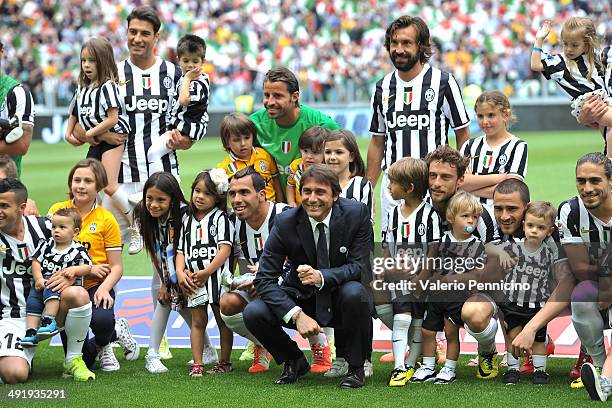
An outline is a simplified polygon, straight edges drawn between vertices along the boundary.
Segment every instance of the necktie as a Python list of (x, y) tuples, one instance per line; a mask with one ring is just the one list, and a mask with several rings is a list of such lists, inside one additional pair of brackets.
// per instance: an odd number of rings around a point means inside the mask
[[(331, 306), (331, 297), (329, 292), (316, 290), (316, 312), (318, 320), (323, 326), (330, 322), (332, 317)], [(325, 225), (322, 223), (318, 223), (317, 227), (319, 234), (317, 242), (317, 267), (319, 270), (323, 269), (327, 269), (330, 267), (328, 250), (327, 247), (327, 240), (325, 230)]]
[(317, 229), (319, 233), (317, 244), (317, 269), (325, 269), (329, 268), (329, 256), (327, 246), (327, 240), (325, 230), (325, 226), (322, 222), (317, 224)]

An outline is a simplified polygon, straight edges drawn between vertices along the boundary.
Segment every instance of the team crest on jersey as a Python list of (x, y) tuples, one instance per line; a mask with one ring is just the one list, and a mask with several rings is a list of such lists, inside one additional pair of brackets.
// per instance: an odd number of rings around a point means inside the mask
[(483, 157), (482, 163), (485, 168), (489, 168), (493, 163), (493, 155), (490, 153), (486, 153)]
[(210, 235), (212, 236), (216, 236), (217, 230), (216, 231), (216, 227), (215, 225), (211, 225), (209, 231)]
[(427, 102), (430, 102), (434, 100), (435, 96), (435, 92), (432, 88), (428, 88), (425, 92), (424, 97)]
[(142, 75), (141, 80), (142, 78), (142, 87), (145, 89), (149, 89), (151, 88), (152, 80), (150, 74), (146, 74), (148, 75)]
[(260, 167), (262, 172), (265, 172), (267, 169), (267, 167), (264, 161), (262, 160), (260, 160)]
[(89, 228), (89, 231), (93, 233), (94, 232), (96, 231), (97, 227), (97, 222), (96, 224), (95, 222), (91, 224)]
[(284, 154), (288, 154), (291, 150), (291, 141), (283, 141), (282, 144), (282, 150)]
[(421, 236), (425, 235), (426, 228), (424, 224), (422, 223), (418, 226), (417, 231), (417, 233)]
[(408, 105), (411, 104), (412, 100), (412, 91), (405, 91), (403, 97), (404, 104)]
[(402, 224), (401, 231), (401, 235), (404, 239), (405, 238), (409, 237), (410, 233), (410, 223), (406, 222)]
[(505, 165), (507, 163), (508, 159), (507, 155), (504, 152), (498, 159), (498, 163), (499, 161), (500, 165)]
[(172, 87), (172, 79), (168, 76), (166, 76), (163, 80), (162, 82), (163, 86), (167, 89), (171, 89)]

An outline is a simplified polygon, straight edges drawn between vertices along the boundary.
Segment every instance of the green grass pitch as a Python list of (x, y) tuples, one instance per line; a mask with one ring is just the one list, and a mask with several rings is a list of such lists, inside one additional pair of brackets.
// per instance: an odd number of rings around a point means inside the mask
[[(582, 390), (570, 390), (567, 373), (573, 361), (566, 359), (549, 359), (550, 385), (542, 387), (533, 386), (528, 376), (516, 387), (503, 386), (500, 378), (489, 382), (476, 380), (473, 369), (465, 366), (468, 357), (462, 356), (458, 370), (458, 380), (451, 385), (437, 386), (431, 384), (411, 385), (398, 389), (392, 389), (385, 385), (392, 366), (378, 363), (379, 352), (375, 354), (374, 376), (362, 390), (338, 390), (335, 386), (336, 380), (324, 378), (320, 375), (308, 374), (305, 379), (293, 386), (275, 386), (274, 379), (281, 373), (281, 367), (275, 366), (266, 374), (250, 375), (245, 372), (249, 364), (238, 361), (239, 351), (233, 354), (235, 372), (196, 379), (188, 378), (185, 362), (190, 359), (190, 350), (174, 350), (174, 359), (168, 361), (169, 373), (152, 375), (145, 371), (143, 357), (134, 362), (127, 362), (120, 357), (121, 371), (113, 373), (96, 372), (97, 380), (82, 385), (61, 379), (62, 352), (60, 348), (40, 346), (34, 361), (34, 372), (28, 385), (0, 387), (0, 400), (4, 406), (9, 389), (66, 389), (67, 399), (60, 404), (71, 406), (159, 406), (163, 405), (184, 406), (362, 406), (381, 407), (412, 406), (443, 407), (480, 405), (485, 406), (580, 406), (588, 402), (587, 394)], [(522, 133), (517, 135), (528, 142), (529, 152), (528, 182), (533, 200), (547, 200), (556, 205), (563, 200), (576, 194), (574, 182), (574, 166), (578, 157), (587, 152), (602, 150), (603, 142), (597, 132), (572, 132)], [(67, 190), (66, 180), (68, 171), (75, 162), (86, 155), (86, 148), (73, 148), (67, 144), (46, 145), (38, 141), (33, 143), (23, 163), (23, 179), (43, 214), (53, 202), (65, 199)], [(191, 181), (199, 170), (213, 166), (224, 158), (224, 154), (219, 138), (208, 138), (188, 151), (180, 152), (180, 158), (183, 190), (188, 192)], [(124, 256), (124, 274), (150, 276), (151, 268), (145, 254), (132, 257)], [(360, 139), (359, 143), (364, 159), (367, 152), (368, 139)], [(38, 405), (38, 402), (14, 401), (15, 406)]]

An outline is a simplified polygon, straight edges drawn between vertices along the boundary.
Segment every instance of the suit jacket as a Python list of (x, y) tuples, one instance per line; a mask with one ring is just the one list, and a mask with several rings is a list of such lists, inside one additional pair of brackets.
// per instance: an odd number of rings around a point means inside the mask
[[(330, 305), (331, 293), (344, 283), (349, 281), (366, 282), (371, 278), (371, 262), (370, 255), (372, 250), (373, 233), (369, 210), (363, 203), (343, 198), (339, 198), (333, 206), (329, 225), (330, 241), (328, 253), (330, 268), (321, 270), (325, 284), (321, 290), (312, 285), (305, 286), (300, 281), (296, 269), (300, 264), (307, 264), (317, 269), (317, 256), (312, 228), (305, 210), (300, 206), (277, 215), (275, 224), (270, 233), (259, 261), (259, 268), (254, 281), (258, 295), (281, 320), (293, 307), (297, 306), (296, 300), (306, 300), (316, 295), (318, 303)], [(283, 274), (283, 265), (287, 258), (291, 268)], [(282, 275), (282, 283), (278, 281)]]

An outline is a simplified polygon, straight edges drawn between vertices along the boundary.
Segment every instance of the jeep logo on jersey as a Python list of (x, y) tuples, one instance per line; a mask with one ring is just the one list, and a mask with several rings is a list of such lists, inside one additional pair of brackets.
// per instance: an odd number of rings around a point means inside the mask
[(217, 248), (215, 247), (201, 247), (199, 248), (192, 248), (191, 251), (190, 258), (193, 259), (207, 259), (211, 260), (216, 256), (217, 252)]
[(537, 266), (526, 264), (523, 262), (518, 262), (514, 267), (517, 272), (523, 273), (534, 276), (536, 278), (541, 279), (545, 279), (548, 274), (548, 269)]
[(429, 110), (416, 110), (407, 115), (400, 113), (394, 111), (387, 115), (386, 126), (389, 131), (402, 130), (420, 130), (427, 129), (430, 124)]
[(93, 107), (89, 106), (81, 106), (79, 109), (79, 115), (82, 117), (87, 117), (91, 116), (94, 112), (94, 111)]
[(21, 276), (28, 274), (28, 275), (32, 275), (31, 268), (31, 262), (29, 259), (23, 262), (18, 262), (13, 259), (9, 260), (5, 259), (2, 265), (3, 271), (4, 276), (16, 275)]
[(131, 96), (125, 98), (125, 108), (127, 112), (144, 113), (152, 113), (165, 114), (169, 106), (169, 102), (167, 98), (158, 96), (148, 95), (144, 95), (142, 96)]

